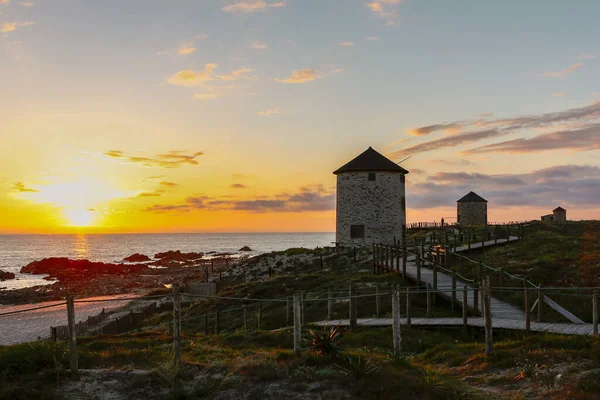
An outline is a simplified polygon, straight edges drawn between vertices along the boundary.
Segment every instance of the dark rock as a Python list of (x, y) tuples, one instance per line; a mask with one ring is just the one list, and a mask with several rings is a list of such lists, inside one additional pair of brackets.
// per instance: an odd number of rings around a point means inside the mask
[(15, 274), (13, 273), (0, 270), (0, 281), (15, 279)]
[(107, 274), (112, 275), (125, 275), (145, 271), (149, 268), (143, 264), (134, 264), (130, 265), (105, 263), (101, 262), (92, 262), (88, 260), (73, 260), (66, 258), (47, 258), (42, 260), (32, 262), (21, 268), (21, 273), (40, 274), (47, 274), (51, 277), (61, 280), (80, 280), (88, 277)]
[(249, 252), (253, 251), (249, 246), (245, 246), (240, 249), (238, 250), (240, 251)]
[(189, 261), (201, 259), (205, 255), (202, 253), (197, 253), (193, 252), (189, 253), (183, 253), (179, 250), (175, 251), (169, 251), (155, 254), (154, 258), (163, 260), (164, 261)]
[(147, 256), (143, 254), (137, 253), (134, 254), (128, 257), (124, 258), (124, 261), (131, 262), (142, 262), (151, 261), (151, 259)]

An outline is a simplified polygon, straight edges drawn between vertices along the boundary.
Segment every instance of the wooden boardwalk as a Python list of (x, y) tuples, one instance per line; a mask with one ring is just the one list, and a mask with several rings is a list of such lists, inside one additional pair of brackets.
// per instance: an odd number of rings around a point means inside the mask
[[(538, 332), (545, 332), (561, 334), (580, 335), (592, 335), (593, 331), (593, 324), (554, 323), (536, 322), (531, 320), (530, 327), (531, 331)], [(411, 318), (411, 326), (462, 326), (463, 322), (462, 318)], [(493, 329), (525, 330), (525, 320), (504, 319), (497, 318), (492, 320), (492, 325)], [(392, 326), (392, 318), (357, 318), (358, 326), (377, 327), (383, 327)], [(349, 326), (349, 319), (343, 319), (341, 320), (330, 320), (311, 323), (318, 326)], [(467, 326), (478, 327), (484, 327), (484, 319), (481, 317), (470, 317), (467, 322)], [(401, 317), (401, 324), (406, 326), (406, 319)]]
[[(511, 304), (492, 297), (491, 304), (492, 317), (499, 318), (519, 320), (525, 320), (525, 315), (524, 311)], [(438, 288), (448, 288), (448, 292), (439, 291), (439, 295), (451, 301), (452, 297), (451, 286), (452, 288), (452, 277), (443, 271), (438, 270), (437, 275), (437, 282)], [(519, 240), (518, 237), (512, 236), (507, 239), (503, 239), (493, 240), (471, 244), (471, 249), (475, 249), (483, 247), (489, 247)], [(467, 295), (467, 305), (470, 309), (474, 309), (474, 298), (473, 285), (457, 278), (456, 282), (457, 290), (462, 290), (463, 286), (467, 286), (468, 290)], [(417, 269), (414, 255), (407, 257), (406, 273), (407, 277), (415, 281), (417, 278)], [(421, 282), (432, 285), (433, 287), (433, 270), (426, 267), (421, 267)], [(469, 250), (468, 246), (458, 246), (455, 252), (464, 252)], [(457, 292), (457, 303), (462, 308), (462, 292)], [(479, 310), (481, 307), (479, 300)]]

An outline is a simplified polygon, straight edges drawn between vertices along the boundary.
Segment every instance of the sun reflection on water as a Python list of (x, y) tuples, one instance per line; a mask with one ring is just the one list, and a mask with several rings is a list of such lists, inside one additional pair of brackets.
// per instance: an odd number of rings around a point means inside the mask
[(76, 234), (74, 245), (74, 249), (75, 255), (77, 259), (87, 259), (88, 257), (88, 239), (86, 234)]

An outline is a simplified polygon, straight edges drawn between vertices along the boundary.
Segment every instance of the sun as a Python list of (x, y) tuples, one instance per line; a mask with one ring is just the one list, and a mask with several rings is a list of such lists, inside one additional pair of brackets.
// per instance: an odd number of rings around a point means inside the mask
[(71, 208), (63, 210), (63, 212), (68, 221), (68, 226), (79, 227), (87, 227), (95, 225), (96, 215), (96, 211), (89, 209)]

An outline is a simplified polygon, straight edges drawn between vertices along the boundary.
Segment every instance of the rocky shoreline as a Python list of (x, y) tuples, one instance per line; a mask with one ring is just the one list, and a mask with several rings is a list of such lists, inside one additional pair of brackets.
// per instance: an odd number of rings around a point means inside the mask
[(213, 253), (209, 259), (202, 253), (183, 253), (178, 250), (154, 254), (154, 258), (141, 254), (134, 254), (126, 258), (120, 263), (93, 262), (88, 260), (73, 260), (66, 258), (48, 258), (32, 262), (21, 268), (21, 273), (38, 274), (47, 274), (46, 280), (57, 281), (50, 285), (35, 286), (26, 288), (0, 291), (0, 305), (15, 305), (64, 299), (66, 295), (70, 294), (80, 298), (128, 293), (142, 293), (162, 288), (169, 284), (206, 279), (206, 273), (222, 271), (234, 265), (239, 258), (233, 258), (229, 255)]

